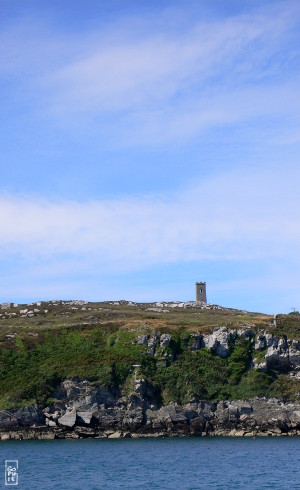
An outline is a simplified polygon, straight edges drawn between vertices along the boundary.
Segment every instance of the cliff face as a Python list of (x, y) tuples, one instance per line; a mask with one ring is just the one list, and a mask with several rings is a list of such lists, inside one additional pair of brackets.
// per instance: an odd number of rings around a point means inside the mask
[[(236, 435), (278, 435), (282, 434), (299, 435), (300, 393), (300, 315), (279, 315), (276, 319), (215, 306), (190, 303), (140, 305), (126, 302), (88, 305), (77, 302), (56, 302), (19, 310), (19, 305), (5, 306), (0, 323), (0, 439), (23, 438), (106, 437)], [(24, 325), (18, 324), (21, 317)]]
[(276, 399), (257, 398), (249, 400), (211, 402), (196, 400), (183, 405), (173, 403), (163, 406), (158, 406), (151, 387), (145, 380), (134, 377), (134, 391), (127, 396), (117, 397), (99, 385), (95, 385), (86, 380), (66, 380), (56, 389), (57, 400), (50, 406), (42, 410), (34, 408), (4, 411), (0, 411), (0, 435), (2, 440), (35, 438), (40, 439), (97, 437), (102, 438), (194, 436), (272, 436), (285, 435), (300, 436), (300, 403), (283, 403)]
[[(216, 327), (211, 334), (204, 335), (200, 334), (191, 334), (189, 339), (186, 339), (186, 348), (193, 352), (206, 348), (216, 355), (222, 358), (226, 358), (234, 347), (239, 345), (243, 339), (249, 341), (249, 346), (252, 350), (252, 357), (251, 364), (254, 369), (264, 372), (271, 369), (279, 372), (290, 373), (290, 377), (295, 377), (300, 379), (300, 340), (288, 339), (287, 336), (279, 337), (262, 329), (255, 332), (251, 327), (232, 330), (225, 327)], [(171, 359), (167, 348), (171, 345), (172, 335), (165, 334), (161, 335), (157, 334), (151, 335), (140, 335), (137, 339), (137, 344), (148, 346), (147, 354), (153, 356), (158, 356), (166, 362)]]

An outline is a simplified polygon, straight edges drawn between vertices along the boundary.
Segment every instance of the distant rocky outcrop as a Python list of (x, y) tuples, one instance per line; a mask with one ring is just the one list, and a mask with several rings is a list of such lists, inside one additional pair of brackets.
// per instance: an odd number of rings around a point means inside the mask
[(257, 398), (248, 400), (210, 402), (198, 400), (182, 405), (172, 403), (160, 407), (155, 401), (152, 388), (145, 380), (134, 377), (134, 391), (125, 397), (114, 396), (109, 391), (86, 380), (70, 379), (64, 381), (56, 391), (57, 401), (43, 410), (28, 408), (14, 410), (0, 411), (0, 436), (2, 440), (15, 439), (41, 439), (98, 437), (103, 438), (138, 437), (197, 436), (272, 436), (285, 435), (300, 436), (300, 403), (283, 403), (276, 399)]
[[(238, 343), (239, 338), (249, 338), (252, 343), (254, 352), (253, 369), (264, 371), (271, 369), (280, 372), (292, 374), (300, 379), (300, 341), (291, 339), (277, 337), (262, 330), (258, 332), (248, 326), (239, 329), (231, 330), (223, 326), (215, 328), (210, 334), (205, 335), (194, 333), (190, 334), (191, 343), (186, 347), (193, 351), (206, 348), (218, 356), (223, 357), (227, 357), (231, 347)], [(136, 341), (138, 345), (144, 345), (148, 347), (147, 354), (161, 358), (170, 359), (170, 353), (164, 348), (169, 347), (172, 340), (172, 335), (155, 333), (151, 335), (142, 334), (138, 336)], [(255, 352), (261, 353), (265, 350), (263, 358), (256, 359)]]
[[(153, 386), (141, 376), (138, 365), (133, 365), (130, 390), (109, 390), (86, 379), (65, 379), (52, 393), (52, 402), (49, 406), (41, 408), (32, 407), (0, 411), (0, 439), (5, 440), (10, 439), (106, 437), (110, 438), (129, 437), (205, 436), (251, 436), (300, 435), (300, 402), (285, 402), (274, 398), (256, 398), (236, 401), (220, 400), (216, 402), (197, 399), (182, 405), (174, 402), (163, 405)], [(232, 350), (243, 338), (249, 340), (253, 357), (251, 369), (262, 371), (272, 370), (300, 379), (300, 342), (284, 336), (280, 338), (268, 332), (246, 325), (238, 329), (229, 329), (223, 326), (217, 327), (209, 334), (198, 332), (184, 334), (182, 338), (184, 348), (192, 352), (207, 348), (215, 355), (224, 358), (231, 355)], [(174, 360), (174, 334), (168, 333), (140, 333), (132, 343), (139, 346), (145, 355), (155, 359), (160, 366), (166, 366)]]

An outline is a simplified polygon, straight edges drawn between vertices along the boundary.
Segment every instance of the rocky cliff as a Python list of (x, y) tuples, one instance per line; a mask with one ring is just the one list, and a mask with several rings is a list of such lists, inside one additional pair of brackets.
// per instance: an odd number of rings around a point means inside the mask
[[(74, 301), (40, 304), (32, 306), (4, 305), (0, 327), (0, 436), (2, 440), (13, 438), (51, 438), (106, 437), (238, 435), (300, 435), (300, 315), (283, 315), (276, 318), (213, 306), (185, 303), (143, 305), (127, 303), (88, 304)], [(67, 317), (70, 323), (59, 323)], [(20, 317), (25, 325), (19, 324)]]
[[(131, 377), (130, 392), (125, 393), (120, 390), (111, 390), (87, 380), (67, 379), (60, 383), (54, 391), (51, 404), (43, 409), (34, 407), (0, 411), (0, 436), (2, 440), (13, 438), (63, 438), (106, 437), (110, 438), (131, 437), (202, 436), (249, 436), (300, 435), (300, 403), (296, 401), (292, 402), (284, 402), (275, 398), (257, 397), (248, 400), (206, 401), (195, 398), (184, 404), (173, 402), (164, 405), (158, 395), (158, 390), (152, 386), (150, 382), (142, 377), (139, 365), (134, 365)], [(236, 330), (229, 330), (224, 327), (218, 327), (209, 335), (192, 334), (186, 348), (194, 352), (205, 348), (221, 358), (226, 358), (233, 347), (242, 338), (248, 338), (253, 345), (255, 355), (261, 354), (259, 363), (255, 356), (250, 369), (265, 371), (270, 369), (277, 370), (291, 377), (300, 377), (300, 342), (284, 338), (278, 338), (261, 330), (256, 335), (251, 328)], [(134, 342), (138, 345), (145, 346), (145, 356), (154, 357), (158, 354), (162, 367), (172, 360), (173, 355), (169, 348), (173, 335), (156, 333), (152, 335), (143, 334), (138, 336)]]
[(195, 400), (183, 405), (173, 403), (163, 406), (158, 406), (153, 397), (153, 391), (146, 381), (135, 377), (134, 382), (134, 391), (128, 396), (119, 398), (100, 386), (93, 384), (86, 380), (65, 380), (56, 390), (57, 401), (44, 409), (28, 408), (0, 411), (0, 436), (2, 440), (15, 439), (25, 439), (84, 438), (88, 437), (105, 438), (138, 437), (208, 436), (300, 436), (300, 403), (283, 403), (276, 399), (257, 398), (249, 400), (225, 401), (214, 402)]

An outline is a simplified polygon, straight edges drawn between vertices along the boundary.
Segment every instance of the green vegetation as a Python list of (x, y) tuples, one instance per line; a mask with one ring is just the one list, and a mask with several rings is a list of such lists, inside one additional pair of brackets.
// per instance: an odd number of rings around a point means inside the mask
[(267, 348), (264, 349), (260, 351), (256, 351), (254, 355), (257, 363), (260, 363), (264, 361), (264, 358), (267, 351)]
[(16, 338), (14, 345), (9, 348), (2, 348), (0, 352), (0, 393), (1, 407), (18, 406), (29, 404), (33, 402), (40, 404), (44, 404), (55, 387), (61, 380), (71, 377), (88, 378), (112, 389), (117, 388), (124, 383), (132, 368), (132, 363), (140, 361), (142, 347), (132, 344), (133, 334), (120, 331), (116, 342), (111, 344), (111, 339), (115, 334), (109, 332), (116, 327), (112, 326), (106, 330), (98, 328), (87, 330), (81, 330), (54, 332), (47, 332), (39, 340), (32, 343), (31, 337), (25, 335)]
[[(133, 365), (138, 364), (141, 375), (153, 385), (157, 397), (164, 403), (172, 401), (185, 403), (196, 398), (210, 400), (248, 398), (258, 395), (283, 397), (289, 400), (297, 397), (300, 391), (300, 382), (272, 372), (264, 373), (255, 371), (250, 367), (253, 357), (263, 359), (265, 352), (254, 353), (252, 342), (241, 338), (230, 350), (228, 357), (224, 359), (215, 355), (206, 349), (191, 352), (193, 340), (189, 332), (208, 332), (216, 325), (224, 324), (231, 327), (243, 324), (249, 318), (253, 329), (256, 325), (268, 329), (270, 317), (231, 310), (202, 311), (194, 308), (187, 310), (176, 308), (167, 314), (146, 311), (149, 305), (129, 306), (122, 302), (118, 305), (89, 303), (83, 310), (59, 303), (42, 304), (41, 311), (48, 309), (47, 315), (42, 313), (30, 318), (7, 317), (6, 311), (0, 319), (0, 409), (33, 405), (45, 406), (57, 385), (65, 378), (86, 378), (114, 390), (129, 394), (133, 389)], [(172, 339), (168, 347), (158, 347), (155, 358), (147, 355), (147, 345), (138, 345), (135, 341), (138, 334), (156, 332), (171, 333)], [(278, 316), (276, 334), (300, 338), (300, 314)], [(10, 312), (18, 311), (17, 307), (11, 307)]]
[(287, 315), (277, 315), (276, 320), (276, 329), (274, 330), (274, 334), (281, 337), (285, 335), (289, 338), (294, 339), (300, 340), (300, 314), (297, 312), (293, 312)]
[[(208, 331), (217, 325), (223, 325), (234, 328), (246, 323), (263, 327), (267, 326), (273, 317), (261, 314), (229, 309), (218, 309), (202, 310), (198, 308), (173, 308), (166, 306), (161, 310), (168, 310), (168, 314), (162, 311), (148, 311), (150, 304), (137, 304), (131, 307), (126, 301), (114, 302), (88, 303), (83, 305), (72, 305), (71, 302), (55, 301), (57, 302), (42, 302), (37, 305), (24, 305), (12, 306), (6, 310), (0, 310), (0, 336), (15, 331), (30, 329), (31, 332), (41, 332), (45, 330), (78, 327), (91, 325), (95, 326), (113, 322), (118, 325), (137, 330), (140, 328), (152, 330), (156, 328), (170, 330), (183, 328), (187, 331)], [(19, 317), (20, 310), (26, 309), (31, 310), (37, 307), (41, 312), (31, 317)]]
[(204, 349), (193, 353), (187, 351), (180, 355), (177, 360), (168, 367), (164, 368), (158, 368), (153, 377), (150, 381), (156, 386), (160, 386), (162, 391), (162, 396), (165, 403), (172, 401), (176, 401), (179, 403), (187, 403), (195, 398), (206, 399), (213, 399), (225, 396), (226, 388), (224, 391), (224, 385), (227, 381), (228, 371), (226, 362), (217, 356), (213, 356), (208, 350)]

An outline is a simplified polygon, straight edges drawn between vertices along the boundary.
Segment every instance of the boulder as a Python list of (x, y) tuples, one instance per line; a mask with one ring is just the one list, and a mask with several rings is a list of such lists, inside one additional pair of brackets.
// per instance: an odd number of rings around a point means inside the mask
[(172, 338), (171, 335), (167, 334), (162, 334), (160, 338), (160, 347), (168, 347)]
[(158, 418), (159, 418), (164, 421), (169, 422), (187, 422), (187, 419), (182, 408), (183, 407), (178, 407), (174, 404), (169, 404), (169, 405), (162, 407), (158, 412)]
[(14, 415), (13, 411), (8, 410), (6, 411), (2, 410), (4, 411), (0, 411), (0, 426), (1, 428), (6, 427), (10, 427), (17, 426), (18, 424), (17, 418)]
[(292, 412), (290, 417), (292, 422), (296, 427), (300, 428), (300, 411), (294, 411)]
[(211, 350), (221, 357), (226, 357), (229, 351), (228, 342), (230, 338), (230, 334), (226, 327), (218, 327), (214, 329), (213, 334), (203, 336), (203, 340), (204, 346)]
[(116, 432), (115, 432), (109, 435), (108, 436), (109, 439), (117, 439), (122, 437), (122, 433), (118, 431)]
[(264, 350), (267, 346), (267, 342), (266, 338), (264, 334), (259, 334), (256, 336), (255, 345), (255, 350)]
[(156, 415), (156, 411), (149, 409), (147, 409), (145, 413), (146, 423), (146, 425), (151, 425), (152, 421), (153, 420), (155, 419), (157, 414)]
[(0, 411), (0, 428), (5, 427), (18, 427), (16, 426), (26, 427), (40, 425), (45, 425), (45, 417), (42, 411), (33, 407), (28, 407), (30, 408), (12, 409), (13, 410)]
[(93, 412), (91, 411), (78, 411), (77, 414), (78, 422), (81, 423), (88, 425), (90, 424), (93, 416)]
[(76, 422), (76, 412), (74, 409), (71, 411), (67, 411), (63, 416), (58, 419), (58, 423), (62, 426), (71, 428), (74, 427), (74, 426)]
[(293, 347), (292, 346), (289, 350), (289, 357), (292, 369), (300, 369), (300, 350), (297, 349)]
[(239, 402), (237, 403), (239, 403), (238, 408), (239, 406), (239, 411), (240, 415), (248, 415), (252, 413), (253, 409), (250, 403), (243, 401)]
[(148, 341), (148, 348), (147, 353), (152, 356), (154, 356), (156, 349), (157, 345), (159, 345), (159, 340), (160, 338), (158, 334), (155, 334), (151, 336)]
[(249, 338), (253, 337), (254, 333), (251, 327), (252, 326), (245, 325), (244, 327), (237, 330), (236, 332), (239, 337), (244, 338)]
[(273, 369), (285, 372), (289, 370), (291, 366), (288, 350), (283, 348), (282, 344), (278, 344), (278, 348), (274, 345), (268, 348), (265, 357), (267, 369)]
[(144, 417), (142, 408), (135, 408), (127, 411), (126, 412), (123, 419), (122, 423), (122, 427), (127, 430), (132, 431), (134, 431), (140, 429), (142, 424), (143, 420)]
[(137, 344), (140, 345), (146, 345), (149, 337), (149, 335), (141, 335), (137, 337)]
[(88, 380), (81, 380), (74, 378), (76, 379), (66, 379), (54, 392), (53, 398), (61, 401), (62, 407), (66, 405), (70, 408), (74, 408), (78, 411), (84, 412), (85, 411), (91, 411), (95, 405), (104, 404), (108, 406), (115, 404), (116, 400), (112, 393), (105, 388), (92, 385)]
[(0, 437), (2, 441), (5, 441), (10, 440), (10, 434), (8, 433), (2, 433), (1, 435), (0, 433)]
[(300, 351), (300, 341), (296, 340), (295, 341), (294, 339), (290, 341), (290, 344), (293, 349)]
[(200, 350), (204, 345), (202, 340), (203, 338), (203, 336), (199, 334), (191, 334), (191, 342), (189, 346), (188, 346), (191, 351), (193, 351)]
[(202, 434), (202, 433), (205, 429), (206, 425), (206, 419), (203, 415), (199, 415), (191, 420), (190, 421), (190, 428), (191, 434), (195, 435)]
[(230, 404), (228, 407), (228, 412), (230, 416), (235, 417), (237, 418), (239, 413), (238, 407), (235, 405)]
[(266, 341), (266, 347), (270, 347), (273, 343), (273, 335), (271, 334), (267, 334), (265, 335)]
[(111, 408), (100, 410), (99, 409), (98, 420), (98, 425), (99, 429), (103, 429), (105, 430), (117, 428), (121, 428), (122, 424), (122, 421), (125, 415), (125, 409), (123, 409), (118, 407), (114, 407), (116, 408)]

